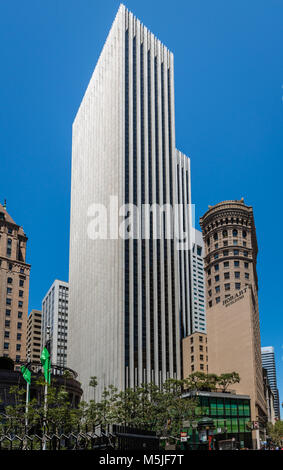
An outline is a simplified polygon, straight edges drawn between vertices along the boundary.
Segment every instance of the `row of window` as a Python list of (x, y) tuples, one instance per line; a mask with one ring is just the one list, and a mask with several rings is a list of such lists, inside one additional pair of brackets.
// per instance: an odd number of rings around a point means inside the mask
[[(12, 295), (12, 289), (11, 287), (7, 287), (7, 295)], [(20, 290), (19, 291), (18, 297), (19, 295), (19, 297), (23, 297), (24, 295), (24, 291)]]
[[(199, 345), (199, 351), (203, 351), (204, 349), (203, 345)], [(191, 346), (191, 353), (194, 353), (194, 346)], [(206, 348), (206, 353), (207, 351), (207, 346)]]
[[(197, 337), (196, 340), (198, 337), (199, 341), (199, 342), (203, 343), (204, 341), (204, 337), (202, 336)], [(195, 337), (191, 336), (190, 341), (191, 344), (194, 343), (194, 338)], [(207, 344), (207, 338), (205, 338), (206, 342)]]
[[(232, 254), (231, 252), (230, 254), (229, 250), (223, 250), (223, 254), (222, 252), (223, 257), (225, 257), (233, 254), (235, 256), (239, 256), (240, 254), (240, 253), (239, 249), (234, 249)], [(221, 253), (215, 253), (213, 257), (214, 260), (218, 259)], [(243, 252), (243, 256), (248, 257), (249, 255), (248, 251), (244, 250)], [(206, 260), (207, 263), (209, 263), (211, 259), (211, 258), (209, 255)]]
[[(199, 365), (201, 371), (204, 371), (205, 369), (204, 365), (205, 364), (201, 363)], [(194, 365), (191, 365), (191, 372), (194, 372), (195, 370), (195, 369)], [(207, 370), (206, 370), (208, 373), (208, 364), (206, 367)]]
[(236, 223), (237, 225), (241, 224), (242, 225), (248, 226), (248, 220), (231, 217), (231, 218), (226, 217), (225, 219), (216, 220), (215, 223), (211, 223), (211, 225), (209, 225), (204, 229), (204, 233), (207, 233), (214, 228), (219, 226), (220, 225), (228, 224), (232, 224)]
[[(8, 305), (8, 306), (12, 305), (12, 299), (10, 298), (6, 298), (6, 305)], [(19, 308), (23, 308), (23, 301), (18, 301), (18, 306)]]
[[(7, 263), (8, 269), (10, 271), (12, 271), (13, 267), (13, 263), (9, 263), (11, 262)], [(20, 273), (23, 274), (24, 274), (25, 271), (24, 268), (20, 268)], [(2, 264), (2, 260), (0, 260), (0, 267)]]
[[(224, 261), (223, 264), (224, 268), (230, 267), (230, 262), (228, 261)], [(240, 261), (238, 260), (234, 260), (234, 267), (239, 267), (240, 265)], [(218, 263), (214, 265), (214, 271), (219, 271), (219, 265)], [(249, 262), (244, 262), (244, 268), (247, 269), (249, 268)], [(208, 268), (207, 273), (209, 275), (211, 275), (211, 268)]]
[[(16, 355), (16, 357), (15, 361), (18, 363), (20, 362), (21, 358), (21, 356), (20, 355)], [(8, 347), (5, 347), (5, 345), (9, 344), (8, 343), (4, 343), (4, 347), (5, 350), (9, 349), (9, 345)], [(5, 354), (4, 352), (3, 356), (5, 357), (9, 357), (9, 354)], [(15, 370), (19, 370), (19, 368), (15, 368)]]
[[(226, 280), (230, 279), (230, 272), (228, 271), (229, 272), (224, 272), (224, 280)], [(240, 279), (240, 273), (239, 271), (235, 271), (234, 274), (234, 278), (236, 279)], [(220, 275), (216, 275), (214, 278), (215, 282), (219, 282), (220, 280)], [(244, 274), (244, 278), (248, 280), (250, 278), (249, 273), (245, 272)], [(208, 279), (208, 286), (211, 286), (211, 279)]]
[[(234, 237), (238, 237), (242, 232), (242, 237), (245, 238), (247, 237), (247, 230), (239, 231), (237, 229), (233, 229), (232, 231), (232, 236)], [(223, 230), (222, 233), (222, 237), (224, 238), (228, 238), (228, 233), (231, 233), (231, 232), (227, 230)], [(215, 241), (219, 239), (219, 236), (221, 232), (215, 232), (213, 236), (213, 238)], [(206, 241), (206, 243), (209, 247), (210, 243), (210, 239), (209, 237)]]
[[(10, 309), (6, 309), (6, 316), (9, 317), (11, 316), (11, 311)], [(23, 313), (22, 311), (18, 311), (18, 318), (22, 318)]]
[[(202, 361), (204, 361), (204, 355), (202, 354), (199, 355), (199, 360)], [(193, 355), (191, 355), (191, 363), (193, 363), (195, 359), (195, 356)], [(206, 356), (206, 361), (208, 361), (208, 356)]]
[[(5, 327), (10, 328), (10, 321), (5, 320)], [(22, 329), (22, 322), (17, 322), (17, 329)], [(7, 334), (9, 333), (8, 331)], [(6, 335), (6, 332), (5, 333)]]
[[(24, 287), (24, 281), (23, 279), (19, 279), (19, 287)], [(14, 283), (13, 282), (13, 278), (9, 277), (7, 279), (7, 283), (10, 284)]]
[[(9, 350), (10, 344), (11, 343), (5, 342), (4, 343), (4, 350)], [(21, 344), (16, 344), (16, 351), (20, 351), (21, 349)], [(5, 333), (4, 338), (9, 338), (9, 336), (5, 336), (7, 335)]]
[[(231, 287), (231, 284), (229, 283), (225, 283), (224, 286), (225, 291), (229, 291)], [(235, 283), (235, 288), (236, 290), (240, 290), (241, 286), (241, 283)], [(219, 293), (221, 289), (220, 286), (216, 286), (215, 289), (215, 293)], [(212, 291), (210, 289), (208, 292), (209, 297), (213, 296), (212, 295)], [(220, 302), (220, 297), (219, 300)]]

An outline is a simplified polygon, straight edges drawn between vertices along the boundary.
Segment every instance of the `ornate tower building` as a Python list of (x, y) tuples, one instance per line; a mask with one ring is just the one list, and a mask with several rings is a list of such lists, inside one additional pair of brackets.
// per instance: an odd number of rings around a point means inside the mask
[[(26, 263), (26, 244), (28, 239), (23, 230), (23, 228), (16, 224), (6, 210), (6, 203), (3, 207), (0, 203), (0, 356), (6, 356), (11, 358), (17, 363), (26, 359), (26, 341), (27, 327), (28, 307), (29, 285), (30, 265)], [(18, 364), (15, 369), (19, 368)]]
[(240, 383), (234, 386), (237, 392), (251, 395), (251, 411), (254, 430), (254, 447), (259, 445), (260, 433), (264, 431), (266, 416), (266, 405), (264, 395), (262, 371), (258, 299), (258, 283), (256, 267), (258, 249), (256, 237), (256, 232), (252, 207), (245, 205), (243, 198), (239, 201), (225, 201), (209, 207), (209, 209), (200, 220), (205, 246), (205, 265), (207, 296), (207, 324), (209, 359), (209, 371), (217, 374), (235, 371), (240, 375)]

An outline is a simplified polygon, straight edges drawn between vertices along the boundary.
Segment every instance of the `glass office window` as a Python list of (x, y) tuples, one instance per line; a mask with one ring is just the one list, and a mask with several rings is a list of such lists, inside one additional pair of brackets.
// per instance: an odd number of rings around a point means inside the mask
[(239, 401), (238, 404), (238, 410), (239, 416), (244, 416), (244, 405), (243, 401)]
[(231, 415), (233, 416), (237, 416), (237, 401), (232, 399), (231, 402)]
[(250, 416), (250, 410), (249, 401), (245, 400), (244, 403), (244, 416)]
[(211, 409), (211, 414), (212, 416), (216, 416), (217, 414), (217, 402), (216, 398), (212, 398), (211, 401), (210, 405)]
[(202, 411), (204, 415), (209, 415), (209, 403), (208, 398), (203, 397), (202, 400)]
[(230, 400), (226, 400), (225, 403), (225, 412), (226, 416), (230, 416), (231, 414), (231, 405)]
[(233, 432), (237, 433), (238, 431), (238, 418), (232, 418), (232, 432)]
[(231, 419), (226, 419), (226, 423), (227, 433), (231, 433), (232, 431), (232, 426)]
[(224, 403), (222, 399), (219, 399), (217, 405), (217, 413), (218, 415), (223, 416), (224, 414)]
[(225, 427), (226, 426), (225, 421), (224, 419), (218, 419), (217, 422), (217, 428), (221, 428), (223, 430)]
[(239, 420), (239, 432), (246, 432), (245, 423), (245, 419), (241, 418)]

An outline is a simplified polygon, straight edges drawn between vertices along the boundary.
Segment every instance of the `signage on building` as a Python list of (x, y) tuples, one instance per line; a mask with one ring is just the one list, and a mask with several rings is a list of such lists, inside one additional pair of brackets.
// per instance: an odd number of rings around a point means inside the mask
[(227, 307), (233, 304), (243, 298), (248, 288), (249, 287), (245, 287), (244, 289), (239, 290), (239, 292), (233, 295), (232, 295), (228, 298), (224, 300), (223, 301), (223, 306)]

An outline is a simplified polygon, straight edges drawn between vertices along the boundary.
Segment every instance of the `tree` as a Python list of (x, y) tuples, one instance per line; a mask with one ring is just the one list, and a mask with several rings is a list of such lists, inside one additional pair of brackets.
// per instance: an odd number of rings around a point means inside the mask
[(271, 423), (268, 423), (267, 428), (267, 432), (272, 442), (275, 446), (283, 446), (283, 421), (279, 420), (278, 422), (277, 420), (273, 426)]
[(230, 373), (224, 373), (219, 376), (218, 380), (218, 384), (222, 387), (222, 391), (225, 392), (229, 386), (240, 382), (240, 377), (238, 373), (236, 372), (232, 372)]
[(190, 390), (213, 390), (216, 388), (218, 380), (218, 376), (215, 374), (207, 374), (203, 372), (199, 371), (198, 371), (189, 375), (189, 377), (184, 381), (185, 385), (186, 388)]
[(97, 378), (96, 376), (92, 376), (91, 378), (90, 376), (89, 386), (93, 388), (94, 397), (93, 399), (95, 402), (95, 398), (96, 388), (98, 384)]

